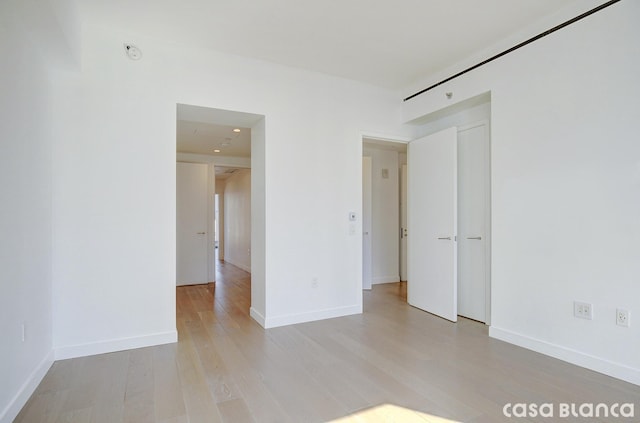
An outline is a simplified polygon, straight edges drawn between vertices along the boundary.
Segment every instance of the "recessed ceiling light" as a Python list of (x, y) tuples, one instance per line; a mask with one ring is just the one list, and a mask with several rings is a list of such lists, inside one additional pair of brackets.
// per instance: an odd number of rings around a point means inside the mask
[(215, 149), (214, 151), (215, 153), (219, 153), (222, 151), (218, 149)]
[(236, 129), (233, 129), (233, 133), (234, 132), (238, 133), (242, 131), (238, 128), (234, 128)]

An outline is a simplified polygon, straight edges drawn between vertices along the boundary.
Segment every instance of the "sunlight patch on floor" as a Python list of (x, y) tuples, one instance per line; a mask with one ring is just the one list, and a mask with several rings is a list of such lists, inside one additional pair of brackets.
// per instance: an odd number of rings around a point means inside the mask
[(389, 404), (384, 404), (372, 408), (360, 411), (348, 416), (338, 419), (332, 421), (332, 423), (393, 423), (397, 422), (408, 423), (460, 423), (456, 421), (405, 408)]

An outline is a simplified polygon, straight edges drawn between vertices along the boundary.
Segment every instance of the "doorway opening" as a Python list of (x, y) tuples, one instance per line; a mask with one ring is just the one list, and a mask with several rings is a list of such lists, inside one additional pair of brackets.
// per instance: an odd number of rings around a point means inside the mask
[(491, 308), (491, 264), (490, 121), (491, 113), (490, 94), (488, 93), (434, 114), (435, 118), (425, 117), (419, 128), (421, 137), (409, 143), (408, 156), (409, 252), (409, 264), (408, 303), (453, 322), (460, 316), (490, 324)]
[[(453, 321), (460, 316), (490, 325), (491, 307), (491, 268), (490, 118), (491, 113), (490, 94), (488, 93), (413, 122), (417, 128), (418, 139), (409, 142), (363, 137), (363, 162), (362, 167), (363, 197), (363, 289), (369, 289), (377, 283), (407, 281), (407, 299), (409, 304)], [(438, 191), (446, 179), (450, 209), (443, 218), (452, 226), (441, 233), (428, 234), (437, 224), (438, 215), (425, 218), (435, 209), (434, 204), (418, 210), (418, 206), (424, 196), (424, 183), (426, 177), (435, 181), (432, 188)], [(455, 160), (443, 159), (430, 163), (429, 156), (437, 152), (431, 151), (420, 159), (419, 145), (422, 138), (438, 133), (450, 127), (451, 141), (442, 153), (455, 155)], [(431, 274), (418, 271), (429, 260), (434, 260), (433, 265), (445, 263), (447, 267)], [(427, 166), (432, 171), (446, 160), (450, 161), (450, 167), (442, 175), (423, 172)], [(428, 246), (423, 242), (430, 235), (434, 240), (434, 244)], [(424, 305), (416, 296), (430, 298)], [(447, 255), (437, 259), (439, 252)], [(437, 279), (447, 275), (445, 282)], [(410, 177), (413, 166), (413, 183)], [(414, 223), (409, 217), (413, 213)], [(443, 245), (445, 250), (438, 252)]]
[(363, 231), (362, 235), (363, 245), (363, 289), (371, 289), (373, 285), (406, 281), (406, 222), (403, 218), (403, 211), (406, 218), (406, 208), (402, 202), (407, 196), (402, 194), (406, 187), (402, 175), (406, 170), (407, 154), (407, 141), (394, 141), (363, 137), (363, 159), (362, 172), (363, 192), (362, 217)]
[(216, 282), (216, 267), (221, 259), (251, 274), (251, 306), (248, 312), (261, 324), (259, 317), (264, 314), (265, 292), (264, 194), (265, 128), (265, 118), (261, 115), (190, 105), (178, 104), (176, 122), (176, 190), (177, 210), (176, 285), (212, 283)]

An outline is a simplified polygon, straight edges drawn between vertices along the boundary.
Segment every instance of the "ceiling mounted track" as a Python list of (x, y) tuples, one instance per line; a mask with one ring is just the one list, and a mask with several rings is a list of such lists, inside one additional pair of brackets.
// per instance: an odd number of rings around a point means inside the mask
[(453, 75), (410, 96), (404, 99), (405, 102), (430, 90), (454, 79), (501, 57), (533, 42), (557, 31), (583, 19), (608, 7), (622, 0), (611, 0), (582, 14), (571, 19), (520, 43), (479, 63)]

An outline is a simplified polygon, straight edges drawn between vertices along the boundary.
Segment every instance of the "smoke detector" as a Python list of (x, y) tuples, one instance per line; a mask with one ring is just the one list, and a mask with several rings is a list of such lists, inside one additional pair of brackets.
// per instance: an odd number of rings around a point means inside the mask
[(132, 44), (126, 44), (125, 42), (124, 46), (126, 54), (131, 60), (140, 60), (142, 56), (142, 53), (140, 49), (136, 46)]

